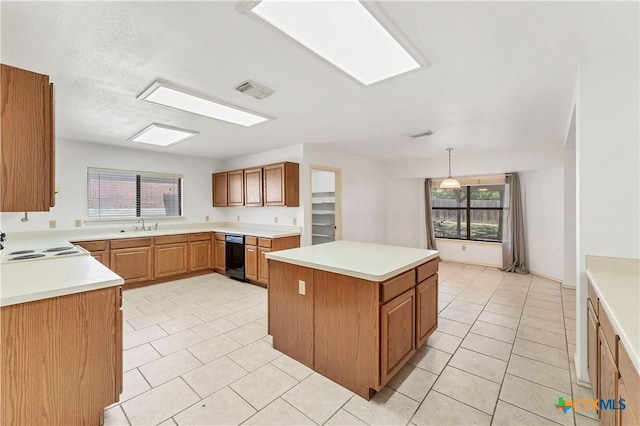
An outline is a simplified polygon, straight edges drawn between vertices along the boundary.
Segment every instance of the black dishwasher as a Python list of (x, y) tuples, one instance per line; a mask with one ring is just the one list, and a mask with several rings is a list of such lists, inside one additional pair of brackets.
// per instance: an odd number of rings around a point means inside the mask
[(225, 234), (225, 249), (226, 259), (225, 270), (227, 275), (233, 278), (245, 281), (245, 250), (244, 235)]

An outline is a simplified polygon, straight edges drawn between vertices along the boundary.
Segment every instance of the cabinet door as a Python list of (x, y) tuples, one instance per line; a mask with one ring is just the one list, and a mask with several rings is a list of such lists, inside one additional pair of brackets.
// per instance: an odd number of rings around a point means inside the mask
[[(599, 391), (599, 397), (596, 399), (607, 401), (611, 399), (616, 401), (617, 408), (617, 398), (618, 370), (615, 360), (605, 339), (602, 329), (599, 330), (600, 352), (600, 368)], [(616, 410), (610, 409), (600, 409), (600, 425), (606, 426), (615, 425), (616, 419)]]
[(211, 239), (207, 240), (199, 241), (194, 241), (190, 243), (190, 271), (195, 271), (207, 269), (212, 269), (212, 256), (211, 252), (212, 248)]
[(228, 177), (226, 172), (222, 173), (212, 174), (213, 207), (226, 207), (228, 204), (227, 193), (228, 187), (227, 181)]
[(589, 300), (587, 303), (587, 318), (588, 320), (587, 324), (588, 328), (587, 335), (587, 353), (588, 351), (587, 364), (588, 372), (595, 398), (599, 400), (599, 367), (600, 361), (598, 333), (599, 324), (592, 305)]
[(639, 398), (640, 395), (632, 395), (632, 391), (628, 389), (622, 377), (620, 377), (618, 381), (618, 394), (617, 401), (625, 400), (625, 409), (618, 411), (619, 418), (617, 423), (621, 426), (638, 426), (640, 423), (640, 417), (638, 417), (637, 407), (640, 403)]
[(266, 257), (266, 253), (271, 252), (271, 248), (262, 247), (258, 247), (258, 282), (267, 286), (269, 281), (269, 266), (268, 261)]
[(109, 252), (107, 251), (101, 251), (99, 252), (91, 252), (91, 256), (95, 259), (102, 263), (102, 264), (108, 268), (110, 267), (109, 256)]
[(226, 266), (225, 244), (225, 240), (215, 240), (215, 268), (217, 272), (224, 274)]
[(123, 315), (122, 304), (123, 306), (122, 286), (118, 286), (117, 291), (117, 300), (115, 308), (116, 312), (115, 339), (115, 385), (115, 400), (119, 400), (119, 396), (123, 391)]
[(238, 170), (236, 171), (228, 172), (228, 206), (244, 206), (244, 174), (243, 170)]
[(174, 244), (167, 244), (154, 247), (155, 271), (155, 277), (157, 278), (186, 273), (188, 270), (188, 247), (187, 243), (178, 243)]
[(252, 281), (258, 281), (258, 254), (257, 247), (252, 245), (245, 245), (245, 278)]
[(438, 282), (437, 275), (432, 275), (429, 279), (425, 280), (416, 287), (416, 348), (421, 347), (427, 340), (433, 331), (437, 328), (438, 314)]
[(48, 211), (54, 204), (54, 161), (53, 92), (48, 76), (1, 64), (0, 68), (1, 82), (0, 86), (2, 103), (0, 118), (0, 158), (2, 158), (2, 181), (0, 187), (0, 212)]
[(113, 271), (124, 279), (126, 283), (145, 281), (153, 279), (153, 264), (152, 260), (153, 256), (152, 247), (146, 247), (142, 248), (132, 248), (111, 250), (110, 257), (110, 267)]
[(244, 169), (245, 206), (263, 206), (262, 193), (262, 168), (255, 168), (253, 169)]
[(386, 384), (415, 352), (415, 289), (411, 289), (381, 307), (380, 315), (381, 321), (381, 385)]
[(275, 165), (265, 166), (264, 169), (264, 205), (269, 206), (285, 206), (285, 168), (284, 163)]

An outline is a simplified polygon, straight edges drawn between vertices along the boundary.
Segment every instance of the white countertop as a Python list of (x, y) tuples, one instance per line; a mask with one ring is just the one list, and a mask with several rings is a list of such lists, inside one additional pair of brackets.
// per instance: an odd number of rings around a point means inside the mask
[(338, 241), (334, 242), (279, 251), (265, 254), (268, 259), (331, 272), (377, 282), (384, 281), (439, 256), (439, 251), (348, 241)]
[(637, 371), (640, 372), (640, 260), (634, 259), (623, 259), (593, 256), (587, 256), (587, 268), (586, 273), (609, 317), (616, 332), (619, 336)]
[(5, 306), (72, 294), (124, 284), (123, 279), (87, 254), (87, 255), (45, 260), (19, 262), (0, 265), (0, 306)]

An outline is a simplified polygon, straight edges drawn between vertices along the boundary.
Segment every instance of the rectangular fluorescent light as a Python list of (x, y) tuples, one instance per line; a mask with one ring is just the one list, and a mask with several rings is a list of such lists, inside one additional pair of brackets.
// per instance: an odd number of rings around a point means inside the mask
[(255, 14), (356, 79), (366, 85), (372, 84), (421, 67), (418, 62), (358, 0), (340, 1), (293, 1), (263, 0), (251, 10)]
[(248, 127), (268, 120), (269, 118), (261, 116), (242, 110), (238, 108), (225, 105), (217, 101), (207, 99), (187, 93), (187, 92), (170, 87), (163, 83), (156, 81), (138, 97), (138, 99), (212, 118)]
[(136, 142), (162, 146), (167, 146), (186, 140), (199, 134), (199, 132), (176, 128), (153, 123), (141, 131), (129, 138), (128, 140)]

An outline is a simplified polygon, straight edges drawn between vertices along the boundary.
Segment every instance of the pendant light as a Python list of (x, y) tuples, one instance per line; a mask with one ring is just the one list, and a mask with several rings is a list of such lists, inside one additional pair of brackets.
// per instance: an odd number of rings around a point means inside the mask
[(460, 189), (460, 184), (456, 179), (452, 178), (451, 171), (451, 152), (454, 148), (447, 148), (446, 150), (448, 151), (449, 157), (449, 173), (448, 178), (442, 181), (439, 187), (439, 189)]

